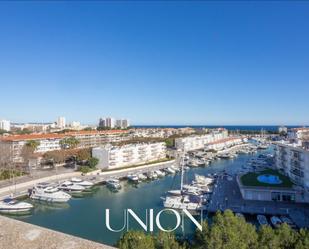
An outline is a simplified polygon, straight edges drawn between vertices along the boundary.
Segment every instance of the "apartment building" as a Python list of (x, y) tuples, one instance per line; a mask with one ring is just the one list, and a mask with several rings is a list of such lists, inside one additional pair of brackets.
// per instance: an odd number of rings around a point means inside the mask
[(99, 127), (113, 128), (117, 128), (124, 129), (128, 128), (129, 126), (130, 125), (128, 120), (126, 119), (117, 119), (109, 117), (105, 118), (100, 118), (99, 123)]
[(275, 157), (276, 167), (280, 170), (284, 171), (286, 175), (288, 175), (292, 181), (296, 184), (304, 187), (309, 188), (309, 149), (297, 143), (281, 142), (277, 142), (275, 149)]
[(166, 158), (166, 148), (165, 143), (159, 142), (155, 143), (145, 143), (129, 144), (121, 146), (115, 146), (107, 145), (103, 147), (92, 148), (92, 155), (99, 159), (98, 167), (105, 169), (110, 169), (135, 165), (141, 164), (162, 159)]
[(242, 138), (238, 137), (227, 137), (229, 138), (220, 139), (213, 142), (207, 143), (205, 146), (205, 150), (214, 150), (218, 151), (223, 150), (225, 149), (233, 146), (242, 144), (244, 142)]
[(95, 147), (107, 143), (123, 141), (129, 138), (124, 135), (128, 132), (121, 130), (113, 130), (111, 131), (85, 131), (69, 132), (61, 134), (54, 133), (42, 134), (16, 135), (12, 135), (8, 136), (0, 137), (0, 144), (5, 147), (10, 149), (11, 153), (13, 162), (23, 162), (22, 154), (22, 150), (25, 145), (31, 140), (38, 141), (39, 145), (35, 151), (35, 153), (44, 153), (48, 151), (58, 150), (62, 149), (60, 143), (61, 140), (68, 137), (74, 137), (79, 140), (78, 148)]
[(11, 130), (11, 125), (10, 121), (6, 120), (0, 120), (0, 130), (9, 131)]
[(184, 149), (185, 151), (189, 151), (201, 149), (204, 149), (205, 145), (228, 137), (228, 131), (225, 129), (215, 129), (217, 130), (212, 130), (209, 134), (201, 135), (196, 135), (180, 138), (176, 138), (175, 141), (175, 147), (178, 149)]
[(289, 131), (288, 132), (288, 138), (291, 140), (298, 142), (302, 140), (309, 140), (309, 129), (308, 127), (304, 127), (302, 128), (293, 128)]

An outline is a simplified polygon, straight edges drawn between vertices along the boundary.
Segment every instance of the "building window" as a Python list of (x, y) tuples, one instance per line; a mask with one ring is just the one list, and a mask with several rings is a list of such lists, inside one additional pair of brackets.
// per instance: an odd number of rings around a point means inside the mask
[(271, 196), (272, 201), (280, 201), (281, 200), (280, 195), (281, 197), (280, 192), (273, 192), (272, 191)]

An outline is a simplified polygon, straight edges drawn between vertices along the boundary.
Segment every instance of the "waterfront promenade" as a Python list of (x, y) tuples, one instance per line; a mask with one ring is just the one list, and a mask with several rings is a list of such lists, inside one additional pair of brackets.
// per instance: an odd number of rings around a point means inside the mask
[(101, 170), (97, 170), (84, 175), (80, 172), (70, 170), (70, 171), (59, 174), (55, 174), (44, 177), (26, 178), (23, 177), (23, 179), (20, 183), (8, 185), (5, 183), (3, 188), (0, 183), (0, 198), (6, 197), (12, 194), (16, 197), (26, 195), (28, 189), (33, 187), (36, 184), (42, 182), (55, 182), (65, 180), (74, 177), (79, 177), (85, 180), (90, 180), (96, 184), (102, 183), (109, 178), (113, 177), (117, 178), (121, 178), (126, 176), (129, 174), (135, 174), (144, 173), (149, 171), (154, 170), (165, 168), (175, 164), (175, 160), (170, 160), (170, 161), (140, 166), (121, 169), (117, 169), (103, 172)]
[(63, 233), (41, 227), (2, 216), (0, 216), (0, 249), (15, 249), (19, 248), (28, 249), (39, 249), (43, 248), (62, 249), (114, 249), (114, 247), (109, 246)]

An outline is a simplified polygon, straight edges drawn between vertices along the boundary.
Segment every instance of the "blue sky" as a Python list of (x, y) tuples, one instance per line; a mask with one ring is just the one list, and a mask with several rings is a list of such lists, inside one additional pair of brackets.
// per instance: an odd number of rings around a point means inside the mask
[(1, 89), (0, 104), (0, 117), (17, 122), (32, 121), (52, 121), (62, 114), (69, 120), (77, 120), (87, 123), (96, 123), (100, 116), (128, 117), (134, 124), (277, 124), (309, 124), (309, 3), (305, 1), (245, 2), (202, 2), (113, 2), (64, 2), (52, 1), (43, 3), (35, 2), (0, 2), (0, 85)]

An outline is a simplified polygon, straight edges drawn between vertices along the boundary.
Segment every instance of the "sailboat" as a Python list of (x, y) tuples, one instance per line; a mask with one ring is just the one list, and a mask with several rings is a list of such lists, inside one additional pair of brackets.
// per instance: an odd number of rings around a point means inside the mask
[(202, 203), (202, 197), (197, 194), (191, 194), (186, 191), (185, 192), (184, 183), (184, 155), (181, 155), (181, 179), (180, 190), (172, 190), (168, 192), (166, 197), (164, 198), (163, 199), (163, 205), (165, 208), (169, 208), (181, 210), (185, 209), (189, 211), (190, 212), (197, 212), (201, 210), (203, 206)]

